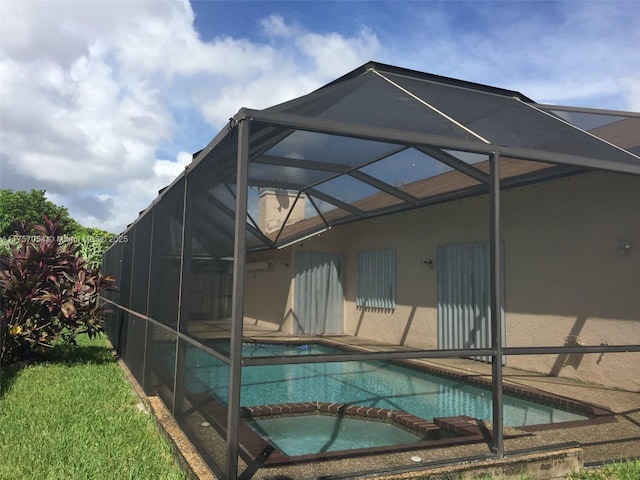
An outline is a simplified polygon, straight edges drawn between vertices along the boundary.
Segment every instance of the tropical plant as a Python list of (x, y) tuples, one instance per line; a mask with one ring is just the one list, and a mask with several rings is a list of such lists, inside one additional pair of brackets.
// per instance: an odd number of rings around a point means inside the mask
[[(60, 244), (61, 227), (58, 219), (52, 221), (44, 215), (44, 224), (31, 227), (23, 223), (19, 226), (18, 245), (11, 247), (11, 255), (0, 258), (0, 286), (2, 290), (2, 300), (0, 312), (0, 363), (7, 363), (26, 358), (38, 352), (42, 352), (52, 347), (52, 342), (58, 340), (75, 345), (75, 337), (83, 332), (92, 337), (103, 331), (105, 309), (98, 299), (100, 292), (115, 288), (115, 279), (108, 275), (101, 275), (97, 269), (89, 267), (84, 259), (78, 255), (78, 247), (72, 242)], [(27, 235), (29, 231), (37, 233)]]
[(99, 269), (101, 265), (103, 253), (109, 245), (109, 241), (106, 236), (90, 236), (86, 236), (74, 237), (74, 242), (78, 248), (78, 255), (84, 259), (88, 268), (93, 269)]
[(0, 256), (7, 256), (11, 254), (11, 246), (17, 247), (19, 243), (18, 237), (0, 237)]

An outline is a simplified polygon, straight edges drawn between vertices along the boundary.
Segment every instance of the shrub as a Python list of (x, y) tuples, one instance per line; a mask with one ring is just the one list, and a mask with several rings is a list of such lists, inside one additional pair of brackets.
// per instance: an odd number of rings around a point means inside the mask
[(75, 238), (75, 243), (78, 247), (78, 255), (84, 259), (88, 268), (94, 268), (99, 269), (102, 261), (102, 256), (109, 244), (105, 236), (82, 236)]
[(11, 254), (11, 246), (17, 247), (19, 243), (17, 237), (0, 237), (0, 257), (7, 256)]
[[(11, 246), (11, 255), (2, 257), (0, 264), (0, 286), (2, 290), (2, 300), (0, 312), (0, 364), (26, 359), (36, 353), (45, 351), (52, 347), (52, 342), (59, 340), (75, 345), (75, 337), (84, 332), (91, 338), (103, 331), (105, 310), (99, 299), (100, 292), (115, 288), (115, 279), (108, 275), (101, 275), (97, 269), (88, 267), (84, 259), (78, 255), (78, 247), (73, 243), (58, 243), (62, 236), (58, 219), (51, 221), (45, 216), (43, 225), (34, 227), (30, 230), (24, 223), (19, 227), (18, 246)], [(25, 234), (35, 230), (35, 235)]]

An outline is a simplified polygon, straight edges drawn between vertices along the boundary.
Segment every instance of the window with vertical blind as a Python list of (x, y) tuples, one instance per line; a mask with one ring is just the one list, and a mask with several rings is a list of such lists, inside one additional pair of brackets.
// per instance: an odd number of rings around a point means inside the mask
[(389, 309), (395, 309), (396, 283), (396, 254), (395, 249), (379, 249), (381, 250), (360, 251), (357, 256), (357, 306), (366, 308)]

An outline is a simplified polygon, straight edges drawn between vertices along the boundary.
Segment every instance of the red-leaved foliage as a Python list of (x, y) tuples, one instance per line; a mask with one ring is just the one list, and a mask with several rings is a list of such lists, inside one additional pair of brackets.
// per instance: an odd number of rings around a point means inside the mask
[(78, 334), (85, 333), (92, 337), (103, 331), (105, 311), (99, 299), (100, 292), (115, 289), (115, 278), (109, 275), (103, 275), (96, 269), (87, 268), (84, 259), (77, 254), (78, 248), (72, 243), (60, 244), (61, 232), (58, 219), (52, 221), (45, 216), (42, 225), (33, 227), (38, 234), (24, 234), (29, 231), (26, 225), (20, 225), (17, 232), (20, 237), (18, 247), (12, 247), (11, 255), (0, 259), (0, 286), (2, 293), (0, 309), (0, 365), (27, 358), (38, 352), (42, 352), (52, 347), (52, 342), (59, 340), (73, 345)]

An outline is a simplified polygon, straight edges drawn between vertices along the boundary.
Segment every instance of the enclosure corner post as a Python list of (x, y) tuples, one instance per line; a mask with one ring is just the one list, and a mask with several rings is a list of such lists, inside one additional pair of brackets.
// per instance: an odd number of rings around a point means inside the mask
[(503, 279), (501, 273), (501, 256), (502, 256), (500, 239), (501, 235), (500, 218), (500, 159), (499, 152), (492, 152), (490, 160), (490, 286), (491, 334), (493, 354), (492, 359), (492, 393), (493, 427), (493, 452), (500, 458), (504, 458), (503, 413), (503, 385), (502, 370), (503, 348), (501, 315)]
[(246, 240), (245, 236), (247, 212), (247, 187), (249, 152), (249, 120), (245, 118), (238, 121), (238, 145), (236, 175), (236, 201), (234, 247), (233, 286), (233, 293), (230, 360), (230, 370), (227, 421), (227, 478), (231, 480), (237, 478), (238, 468), (238, 440), (242, 355), (243, 315), (244, 293), (244, 281), (246, 257)]

